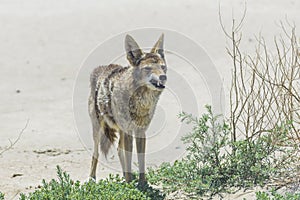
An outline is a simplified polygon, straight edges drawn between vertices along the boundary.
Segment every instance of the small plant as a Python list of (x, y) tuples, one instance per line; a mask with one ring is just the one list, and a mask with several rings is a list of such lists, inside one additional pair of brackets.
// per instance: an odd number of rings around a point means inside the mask
[(4, 200), (4, 195), (1, 191), (0, 194), (0, 200)]
[(207, 113), (203, 114), (201, 118), (194, 117), (190, 114), (182, 113), (179, 116), (183, 122), (194, 125), (191, 132), (182, 138), (183, 142), (188, 143), (187, 152), (187, 157), (179, 161), (175, 161), (173, 165), (166, 163), (162, 164), (157, 170), (149, 169), (148, 178), (149, 182), (155, 184), (161, 183), (163, 187), (163, 190), (169, 193), (177, 190), (181, 190), (187, 193), (190, 198), (194, 197), (197, 198), (197, 195), (202, 195), (209, 192), (214, 194), (224, 190), (224, 187), (228, 181), (228, 175), (225, 169), (227, 168), (229, 163), (226, 159), (226, 149), (228, 145), (230, 134), (230, 128), (226, 123), (219, 120), (220, 116), (214, 116), (210, 106), (206, 106)]
[(62, 171), (60, 167), (57, 167), (57, 172), (58, 180), (52, 180), (48, 183), (44, 180), (41, 188), (26, 196), (27, 195), (21, 193), (20, 200), (41, 200), (45, 199), (50, 200), (54, 200), (58, 199), (65, 200), (79, 200), (86, 199), (84, 200), (105, 199), (126, 200), (130, 199), (141, 200), (162, 199), (162, 196), (159, 196), (159, 194), (153, 191), (151, 187), (146, 188), (142, 191), (137, 188), (135, 182), (128, 184), (121, 178), (117, 175), (110, 175), (109, 178), (100, 180), (98, 183), (91, 181), (82, 184), (78, 181), (74, 182), (67, 173)]
[(279, 141), (281, 144), (287, 140), (286, 131), (289, 129), (281, 127), (267, 134), (261, 136), (254, 140), (243, 139), (235, 141), (230, 140), (231, 130), (229, 126), (226, 122), (221, 120), (219, 115), (214, 115), (210, 106), (206, 106), (207, 112), (199, 118), (182, 112), (179, 116), (183, 121), (193, 126), (192, 131), (181, 139), (188, 144), (187, 151), (187, 156), (181, 160), (175, 161), (174, 164), (164, 163), (157, 169), (149, 169), (148, 178), (149, 182), (153, 184), (162, 184), (163, 190), (169, 193), (179, 190), (185, 191), (190, 198), (206, 194), (213, 195), (222, 192), (230, 192), (231, 187), (244, 188), (248, 188), (257, 185), (264, 185), (279, 169), (274, 169), (275, 156), (276, 152), (284, 151), (283, 147), (277, 145), (274, 141)]
[(291, 193), (287, 192), (283, 194), (281, 194), (277, 192), (273, 189), (269, 192), (260, 192), (262, 191), (256, 192), (256, 196), (257, 200), (299, 200), (300, 198), (300, 193)]

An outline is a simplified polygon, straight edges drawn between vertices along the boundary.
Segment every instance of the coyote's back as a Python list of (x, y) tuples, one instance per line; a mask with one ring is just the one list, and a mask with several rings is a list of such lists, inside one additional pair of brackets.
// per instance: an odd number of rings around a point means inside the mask
[(101, 66), (94, 69), (91, 75), (90, 80), (91, 93), (89, 99), (89, 112), (93, 127), (94, 151), (90, 176), (95, 179), (96, 173), (97, 162), (99, 154), (99, 144), (102, 151), (106, 157), (111, 145), (117, 137), (116, 133), (119, 133), (119, 138), (118, 153), (122, 168), (126, 181), (132, 180), (131, 170), (132, 144), (133, 137), (135, 137), (137, 149), (140, 175), (139, 183), (145, 183), (145, 178), (144, 174), (145, 168), (144, 162), (145, 152), (145, 132), (151, 122), (158, 99), (165, 86), (167, 78), (166, 73), (167, 69), (163, 49), (163, 34), (149, 53), (144, 53), (131, 36), (127, 35), (125, 41), (125, 46), (128, 60), (130, 65), (126, 67), (114, 64), (106, 66)]

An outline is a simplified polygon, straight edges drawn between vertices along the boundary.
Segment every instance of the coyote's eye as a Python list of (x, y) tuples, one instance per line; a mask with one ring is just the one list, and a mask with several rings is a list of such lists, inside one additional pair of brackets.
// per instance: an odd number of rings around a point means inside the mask
[(144, 69), (147, 71), (151, 71), (152, 69), (152, 68), (148, 66), (143, 68)]
[(164, 70), (165, 71), (167, 67), (165, 66), (167, 65), (161, 65), (162, 70)]

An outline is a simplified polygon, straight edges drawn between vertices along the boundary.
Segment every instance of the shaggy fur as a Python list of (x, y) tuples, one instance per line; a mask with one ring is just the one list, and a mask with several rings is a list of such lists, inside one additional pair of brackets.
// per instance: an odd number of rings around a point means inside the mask
[(131, 36), (127, 35), (125, 39), (125, 47), (127, 54), (127, 58), (130, 64), (127, 68), (119, 65), (113, 64), (106, 66), (101, 66), (94, 69), (91, 75), (90, 82), (91, 91), (89, 99), (89, 112), (93, 127), (94, 151), (90, 176), (95, 179), (97, 163), (99, 154), (99, 145), (102, 153), (106, 156), (111, 146), (114, 142), (119, 134), (119, 140), (118, 153), (126, 181), (132, 180), (131, 171), (131, 165), (132, 141), (134, 137), (136, 139), (140, 176), (140, 182), (145, 182), (144, 172), (145, 168), (144, 160), (145, 146), (145, 132), (149, 125), (154, 114), (155, 108), (161, 93), (165, 87), (166, 79), (166, 71), (167, 71), (163, 48), (163, 34), (149, 53), (144, 53)]

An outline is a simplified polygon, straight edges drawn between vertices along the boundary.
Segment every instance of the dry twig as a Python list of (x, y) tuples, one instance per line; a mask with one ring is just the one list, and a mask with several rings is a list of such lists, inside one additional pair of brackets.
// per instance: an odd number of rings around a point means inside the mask
[(12, 141), (9, 139), (10, 145), (2, 150), (0, 153), (1, 156), (4, 152), (5, 152), (13, 148), (13, 147), (20, 139), (23, 133), (27, 127), (29, 122), (29, 119), (27, 119), (27, 121), (23, 129), (20, 131), (16, 140)]

